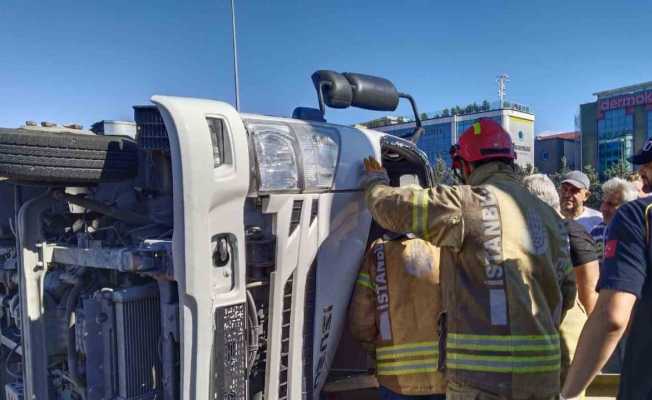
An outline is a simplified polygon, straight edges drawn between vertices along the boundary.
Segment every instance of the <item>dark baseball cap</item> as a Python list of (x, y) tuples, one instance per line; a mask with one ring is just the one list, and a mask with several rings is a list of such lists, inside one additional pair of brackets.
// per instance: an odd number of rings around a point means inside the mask
[(569, 172), (564, 175), (562, 179), (562, 183), (568, 183), (579, 189), (590, 189), (590, 181), (586, 174), (578, 170), (574, 170)]
[(640, 151), (636, 154), (628, 158), (628, 161), (632, 163), (637, 165), (646, 164), (652, 161), (652, 138), (647, 140)]

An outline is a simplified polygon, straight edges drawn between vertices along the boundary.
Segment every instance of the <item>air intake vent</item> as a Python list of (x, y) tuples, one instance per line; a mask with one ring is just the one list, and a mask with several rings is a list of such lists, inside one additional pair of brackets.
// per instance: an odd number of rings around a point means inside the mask
[(313, 363), (314, 328), (316, 296), (316, 275), (317, 261), (315, 260), (311, 266), (307, 276), (305, 291), (303, 338), (302, 358), (303, 362), (302, 400), (309, 400), (313, 399), (314, 386)]
[(314, 199), (312, 200), (311, 211), (311, 220), (310, 218), (311, 224), (314, 222), (318, 215), (319, 211), (319, 201), (318, 199)]
[(290, 234), (294, 233), (294, 232), (300, 223), (301, 218), (301, 214), (303, 202), (302, 200), (295, 200), (293, 203), (292, 213), (291, 217), (290, 228)]
[(136, 139), (139, 146), (145, 150), (169, 150), (169, 141), (167, 132), (163, 120), (157, 107), (155, 106), (134, 106), (134, 117), (137, 127)]
[(281, 340), (280, 368), (279, 379), (279, 400), (286, 400), (288, 397), (288, 371), (289, 359), (290, 337), (291, 314), (292, 304), (293, 283), (294, 275), (293, 273), (286, 283), (284, 288), (283, 297), (282, 323)]

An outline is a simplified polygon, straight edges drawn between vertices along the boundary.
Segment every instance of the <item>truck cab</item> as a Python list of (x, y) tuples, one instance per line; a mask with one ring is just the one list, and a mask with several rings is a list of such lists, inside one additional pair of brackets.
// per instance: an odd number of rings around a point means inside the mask
[[(328, 123), (317, 118), (281, 118), (237, 112), (230, 104), (213, 100), (153, 95), (151, 106), (136, 107), (137, 139), (37, 127), (0, 130), (0, 175), (7, 180), (0, 187), (6, 207), (0, 250), (0, 342), (5, 363), (2, 376), (6, 398), (53, 399), (318, 399), (346, 325), (347, 308), (361, 260), (368, 244), (383, 233), (367, 212), (360, 183), (363, 157), (379, 158), (390, 174), (391, 185), (416, 182), (428, 187), (433, 181), (427, 158), (412, 142), (372, 130)], [(363, 75), (320, 71), (313, 76), (322, 107), (358, 106), (381, 110), (395, 109), (400, 95), (388, 81)]]

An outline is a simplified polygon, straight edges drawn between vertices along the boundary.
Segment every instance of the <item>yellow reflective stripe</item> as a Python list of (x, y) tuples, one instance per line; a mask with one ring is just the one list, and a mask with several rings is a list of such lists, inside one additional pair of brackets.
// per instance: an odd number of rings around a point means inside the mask
[(412, 192), (412, 227), (411, 231), (414, 233), (420, 232), (420, 224), (422, 219), (420, 213), (421, 215), (421, 209), (419, 205), (420, 198), (420, 194), (415, 190), (411, 190)]
[(522, 367), (517, 369), (509, 367), (476, 366), (460, 365), (455, 363), (447, 362), (445, 366), (449, 369), (453, 369), (474, 371), (483, 372), (493, 372), (502, 373), (507, 372), (516, 374), (523, 373), (533, 373), (554, 372), (558, 372), (560, 369), (560, 367), (556, 365), (542, 366)]
[(432, 358), (425, 360), (416, 360), (392, 362), (383, 362), (377, 364), (377, 374), (386, 376), (391, 375), (404, 375), (422, 373), (437, 371), (438, 363), (436, 358)]
[(439, 354), (438, 350), (422, 350), (418, 351), (412, 351), (400, 353), (399, 352), (393, 353), (384, 353), (376, 354), (376, 359), (379, 360), (395, 359), (402, 358), (408, 358), (422, 356), (427, 356), (431, 355), (436, 356)]
[(510, 336), (486, 335), (476, 335), (456, 334), (452, 333), (448, 335), (446, 345), (450, 349), (458, 349), (482, 351), (498, 351), (507, 352), (532, 351), (553, 352), (558, 353), (560, 349), (559, 339), (557, 334), (549, 335), (514, 335)]
[(425, 373), (433, 372), (437, 372), (439, 370), (435, 365), (430, 367), (423, 367), (407, 369), (403, 369), (395, 371), (391, 371), (377, 370), (377, 375), (382, 376), (396, 376), (409, 375)]
[(425, 356), (436, 356), (439, 354), (437, 342), (432, 341), (425, 342), (416, 342), (403, 344), (399, 345), (379, 347), (376, 350), (376, 359), (381, 360), (407, 358)]
[(426, 341), (422, 342), (415, 342), (398, 345), (376, 347), (376, 353), (382, 352), (386, 352), (404, 349), (414, 348), (428, 346), (433, 346), (436, 348), (438, 342), (432, 341)]
[(555, 351), (559, 349), (559, 346), (554, 344), (540, 345), (493, 345), (471, 344), (464, 344), (452, 342), (447, 342), (447, 348), (450, 349), (475, 350), (482, 351), (503, 351), (507, 352), (528, 351)]
[(427, 190), (421, 190), (422, 197), (423, 217), (423, 237), (426, 241), (430, 241), (430, 224), (428, 218), (429, 209), (428, 205), (429, 195)]
[(412, 205), (413, 209), (412, 216), (412, 232), (422, 237), (426, 240), (430, 240), (428, 217), (428, 190), (414, 190), (413, 193)]
[(519, 340), (559, 340), (559, 335), (555, 333), (556, 334), (538, 335), (484, 335), (468, 334), (448, 333), (447, 338), (472, 339), (483, 340), (481, 339), (500, 340), (506, 341)]
[(371, 280), (369, 274), (365, 273), (359, 273), (356, 283), (361, 286), (369, 288), (373, 290), (375, 290), (375, 286)]
[(468, 360), (491, 361), (497, 361), (517, 363), (520, 362), (528, 362), (533, 363), (539, 361), (547, 361), (560, 360), (561, 355), (559, 354), (540, 356), (534, 356), (528, 355), (520, 356), (504, 355), (506, 356), (496, 355), (474, 355), (462, 353), (447, 353), (447, 360)]
[(388, 368), (397, 367), (412, 366), (429, 365), (436, 364), (438, 360), (437, 358), (429, 358), (431, 359), (401, 361), (389, 362), (381, 362), (377, 363), (377, 368)]
[(448, 353), (446, 365), (448, 369), (458, 369), (474, 371), (493, 372), (526, 373), (560, 371), (561, 359), (560, 354), (545, 356), (497, 356), (481, 355), (483, 356), (455, 353)]

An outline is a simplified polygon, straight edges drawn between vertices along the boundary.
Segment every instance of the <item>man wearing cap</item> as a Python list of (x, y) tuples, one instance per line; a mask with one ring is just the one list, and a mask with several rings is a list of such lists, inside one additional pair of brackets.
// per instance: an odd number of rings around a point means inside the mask
[(579, 222), (589, 233), (598, 224), (602, 222), (602, 216), (600, 212), (585, 206), (584, 204), (588, 199), (590, 195), (590, 181), (587, 175), (578, 170), (574, 170), (567, 173), (563, 176), (560, 190), (561, 212), (564, 217)]
[[(598, 285), (599, 295), (596, 308), (589, 318), (582, 333), (575, 356), (562, 391), (562, 399), (575, 398), (592, 380), (608, 360), (629, 324), (630, 328), (620, 380), (619, 399), (652, 399), (652, 364), (650, 360), (652, 356), (652, 317), (652, 254), (650, 250), (650, 243), (652, 220), (652, 197), (643, 197), (623, 205), (618, 210), (609, 227), (605, 244), (603, 267)], [(648, 139), (641, 152), (630, 158), (630, 162), (639, 166), (639, 171), (644, 183), (652, 182), (652, 139)]]

